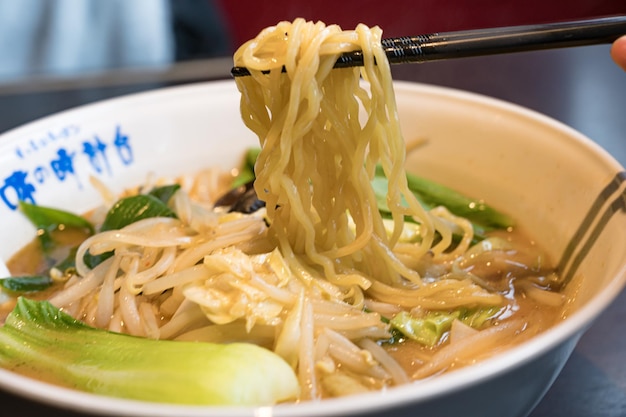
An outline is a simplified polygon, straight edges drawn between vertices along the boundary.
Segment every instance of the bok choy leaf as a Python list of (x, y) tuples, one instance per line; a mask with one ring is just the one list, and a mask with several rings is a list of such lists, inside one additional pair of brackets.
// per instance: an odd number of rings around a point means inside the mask
[[(458, 216), (466, 218), (472, 222), (476, 228), (487, 230), (503, 229), (514, 225), (513, 219), (488, 205), (483, 201), (468, 197), (448, 187), (427, 179), (407, 172), (406, 174), (408, 187), (423, 207), (428, 210), (438, 206), (444, 206), (452, 213)], [(380, 164), (376, 169), (376, 173), (373, 182), (374, 189), (376, 193), (379, 211), (385, 214), (389, 212), (386, 202), (386, 194), (388, 182)]]
[(254, 180), (255, 178), (254, 166), (257, 158), (260, 152), (260, 148), (252, 147), (247, 150), (244, 159), (239, 168), (239, 173), (232, 183), (232, 189), (246, 184)]
[(21, 201), (20, 200), (19, 205), (20, 210), (38, 230), (38, 236), (45, 251), (51, 250), (55, 244), (53, 239), (50, 233), (61, 227), (84, 229), (90, 234), (94, 234), (94, 227), (89, 221), (82, 217), (66, 211), (48, 207), (40, 206)]
[[(168, 203), (171, 198), (181, 186), (177, 184), (173, 184), (154, 188), (147, 194), (140, 194), (119, 199), (109, 210), (99, 231), (117, 230), (143, 219), (157, 217), (166, 217), (175, 218), (177, 217), (173, 210), (169, 208)], [(93, 268), (105, 260), (112, 256), (113, 252), (107, 252), (97, 255), (93, 255), (87, 251), (84, 257), (84, 261), (88, 267)]]
[(96, 329), (76, 320), (45, 301), (39, 302), (20, 297), (15, 308), (9, 315), (4, 326), (0, 328), (0, 365), (7, 369), (28, 368), (39, 374), (77, 389), (98, 394), (152, 402), (206, 405), (268, 405), (296, 398), (299, 392), (297, 377), (291, 367), (280, 357), (271, 351), (255, 345), (243, 343), (221, 344), (147, 339)]
[(103, 231), (120, 229), (126, 226), (142, 219), (156, 217), (176, 217), (175, 213), (157, 196), (149, 194), (139, 194), (120, 199), (109, 210), (100, 230)]
[(42, 291), (50, 287), (53, 282), (49, 275), (34, 275), (32, 276), (21, 276), (4, 278), (0, 279), (0, 288), (8, 293), (12, 295), (19, 295), (29, 293)]
[[(468, 197), (448, 187), (422, 177), (407, 172), (407, 183), (410, 190), (425, 209), (429, 210), (437, 206), (444, 206), (452, 213), (458, 216), (466, 218), (472, 222), (476, 234), (479, 240), (483, 238), (485, 232), (495, 229), (504, 229), (514, 225), (512, 218), (490, 206), (481, 200)], [(381, 165), (377, 165), (372, 185), (376, 196), (378, 209), (383, 216), (390, 216), (390, 211), (387, 205), (386, 198), (388, 182)], [(233, 188), (254, 180), (254, 165), (259, 153), (260, 148), (249, 148), (239, 169), (240, 173), (233, 183)]]

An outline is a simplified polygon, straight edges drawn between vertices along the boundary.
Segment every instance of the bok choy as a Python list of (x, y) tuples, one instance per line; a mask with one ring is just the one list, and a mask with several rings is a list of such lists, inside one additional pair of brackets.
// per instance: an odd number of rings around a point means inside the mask
[(93, 225), (83, 217), (66, 211), (48, 207), (44, 207), (20, 201), (19, 206), (20, 210), (38, 230), (38, 236), (44, 251), (48, 251), (52, 249), (55, 244), (51, 233), (55, 230), (61, 227), (83, 229), (90, 235), (95, 232)]
[(268, 405), (296, 398), (299, 392), (297, 377), (291, 367), (281, 358), (269, 350), (252, 344), (241, 343), (221, 344), (146, 339), (93, 328), (73, 318), (45, 301), (39, 302), (20, 297), (15, 308), (9, 315), (4, 326), (0, 328), (0, 365), (7, 369), (30, 368), (44, 379), (48, 375), (70, 387), (98, 394), (154, 402), (206, 405)]
[[(505, 229), (514, 225), (514, 221), (507, 215), (486, 204), (484, 201), (468, 197), (448, 187), (408, 172), (406, 174), (408, 188), (427, 211), (438, 206), (444, 206), (452, 213), (458, 216), (467, 218), (472, 223), (478, 240), (483, 239), (485, 232), (496, 229)], [(386, 200), (388, 185), (388, 181), (381, 166), (378, 165), (371, 183), (376, 196), (378, 209), (381, 214), (386, 217), (391, 216)], [(239, 169), (240, 175), (233, 181), (233, 188), (254, 180), (254, 165), (258, 156), (260, 149), (256, 148), (249, 148)], [(413, 221), (410, 217), (407, 221)]]

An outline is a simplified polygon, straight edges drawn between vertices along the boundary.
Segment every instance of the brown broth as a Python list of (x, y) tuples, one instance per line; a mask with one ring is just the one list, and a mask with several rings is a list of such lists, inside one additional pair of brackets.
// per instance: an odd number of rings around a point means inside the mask
[[(555, 307), (540, 305), (535, 301), (527, 296), (514, 285), (507, 291), (503, 293), (515, 310), (513, 317), (522, 318), (527, 324), (523, 331), (518, 333), (504, 346), (498, 346), (497, 351), (501, 351), (525, 341), (533, 336), (550, 328), (568, 315), (567, 310), (569, 303), (565, 302), (562, 306)], [(446, 336), (438, 346), (428, 347), (408, 339), (400, 343), (383, 345), (388, 352), (404, 369), (410, 377), (420, 366), (442, 346), (446, 344)], [(38, 274), (44, 273), (51, 267), (51, 261), (43, 253), (37, 238), (17, 252), (8, 262), (8, 266), (14, 275)], [(58, 242), (63, 242), (59, 249), (54, 252), (54, 261), (58, 261), (68, 254), (69, 248), (80, 243), (86, 236), (74, 230), (56, 231), (54, 238)], [(514, 243), (523, 252), (534, 254), (542, 253), (534, 242), (527, 238), (525, 234), (516, 230), (495, 232), (491, 236), (497, 236)], [(50, 380), (51, 375), (42, 376), (34, 369), (24, 367), (13, 371), (38, 379), (44, 378), (49, 382), (64, 386), (62, 381)], [(62, 287), (64, 283), (58, 283), (49, 289), (35, 294), (29, 294), (28, 297), (40, 300), (50, 298), (56, 291)], [(5, 303), (0, 310), (0, 319), (3, 323), (6, 316), (14, 306), (14, 303)], [(484, 358), (476, 357), (467, 363), (460, 362), (454, 364), (453, 368), (465, 366)], [(566, 295), (566, 299), (573, 297), (575, 293), (575, 285), (570, 285)], [(544, 257), (544, 264), (542, 270), (551, 272), (550, 261)], [(495, 354), (492, 349), (485, 357)]]
[[(523, 331), (511, 338), (507, 344), (498, 346), (498, 352), (517, 345), (548, 329), (563, 319), (563, 307), (540, 306), (534, 301), (530, 299), (523, 294), (519, 294), (516, 301), (518, 308), (514, 316), (519, 319), (523, 319), (527, 324)], [(405, 370), (409, 376), (417, 371), (422, 364), (438, 350), (440, 346), (429, 347), (408, 339), (401, 343), (390, 345), (386, 345), (386, 350)], [(473, 363), (491, 356), (495, 353), (492, 349), (482, 357), (473, 357), (471, 363)], [(456, 367), (469, 365), (470, 363), (457, 363)]]
[[(519, 284), (528, 281), (534, 282), (541, 279), (531, 275), (517, 279), (511, 289), (502, 293), (509, 301), (509, 308), (514, 308), (514, 312), (505, 316), (504, 320), (513, 318), (521, 320), (526, 323), (524, 330), (516, 334), (504, 345), (498, 345), (497, 352), (502, 351), (525, 342), (534, 336), (547, 330), (565, 319), (571, 312), (571, 301), (575, 297), (581, 277), (576, 276), (566, 288), (559, 292), (565, 297), (562, 305), (556, 306), (545, 305), (538, 302), (525, 294)], [(403, 368), (411, 376), (415, 371), (447, 342), (445, 336), (439, 345), (432, 347), (425, 346), (415, 341), (407, 339), (400, 343), (384, 345), (387, 351)], [(553, 263), (535, 242), (528, 238), (527, 234), (517, 229), (491, 232), (488, 236), (502, 238), (511, 242), (521, 251), (525, 253), (520, 259), (526, 259), (528, 253), (537, 255), (541, 253), (542, 261), (542, 270), (547, 274), (554, 272)], [(473, 357), (470, 363), (456, 363), (453, 367), (462, 367), (494, 355), (495, 350), (489, 350), (483, 357)], [(544, 286), (549, 289), (549, 284)]]
[[(7, 266), (12, 276), (17, 276), (40, 275), (48, 274), (50, 268), (60, 261), (67, 257), (72, 247), (78, 245), (89, 236), (86, 231), (78, 228), (65, 228), (51, 232), (52, 239), (57, 243), (57, 247), (49, 254), (45, 254), (38, 238), (34, 239), (21, 249), (8, 260)], [(62, 288), (63, 282), (56, 282), (47, 289), (39, 292), (29, 293), (25, 296), (29, 298), (37, 300), (46, 300)], [(0, 323), (4, 323), (6, 317), (14, 307), (16, 300), (12, 300), (0, 305)]]

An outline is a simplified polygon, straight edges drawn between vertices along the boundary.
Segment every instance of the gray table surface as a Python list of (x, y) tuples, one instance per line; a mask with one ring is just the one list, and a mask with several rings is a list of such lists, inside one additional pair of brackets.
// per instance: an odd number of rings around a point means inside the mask
[[(575, 128), (595, 141), (626, 167), (626, 75), (610, 61), (608, 46), (591, 46), (562, 50), (532, 52), (399, 66), (393, 69), (395, 78), (463, 89), (510, 101), (544, 113)], [(626, 417), (626, 302), (626, 290), (584, 335), (558, 379), (533, 412), (530, 417)], [(202, 81), (227, 74), (230, 62), (222, 60), (199, 62), (195, 68), (185, 67), (160, 72), (121, 74), (72, 82), (0, 87), (0, 132), (42, 116), (89, 102), (173, 84)], [(0, 416), (81, 416), (72, 412), (34, 403), (0, 391)]]

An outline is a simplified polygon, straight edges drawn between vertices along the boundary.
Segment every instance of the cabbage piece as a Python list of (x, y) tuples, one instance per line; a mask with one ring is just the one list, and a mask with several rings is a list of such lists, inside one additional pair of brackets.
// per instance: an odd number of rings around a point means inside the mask
[(438, 312), (434, 312), (430, 313), (424, 317), (414, 317), (409, 313), (404, 311), (397, 314), (390, 322), (391, 326), (397, 329), (407, 337), (427, 346), (435, 346), (440, 339), (444, 332), (448, 331), (457, 314)]
[(458, 320), (473, 328), (478, 329), (484, 326), (487, 321), (495, 317), (501, 309), (500, 307), (482, 307), (473, 309), (463, 308), (449, 312), (443, 311), (431, 311), (426, 313), (422, 316), (416, 317), (405, 311), (399, 313), (390, 320), (391, 327), (399, 331), (408, 338), (430, 347), (435, 346), (441, 339), (445, 332), (449, 331), (454, 320)]
[(4, 326), (0, 328), (0, 365), (8, 369), (29, 368), (38, 373), (77, 389), (99, 394), (145, 401), (202, 405), (269, 405), (298, 398), (299, 386), (294, 371), (282, 358), (270, 351), (256, 345), (243, 343), (221, 344), (146, 339), (93, 328), (62, 312), (47, 301), (37, 302), (20, 297), (15, 308), (9, 315)]

